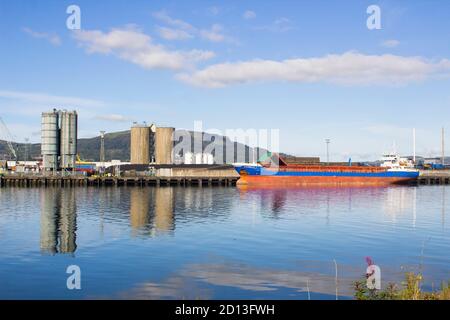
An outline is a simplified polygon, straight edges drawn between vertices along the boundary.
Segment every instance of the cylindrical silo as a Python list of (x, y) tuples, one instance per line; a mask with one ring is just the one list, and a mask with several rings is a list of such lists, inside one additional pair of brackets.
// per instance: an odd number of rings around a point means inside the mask
[(210, 153), (208, 153), (207, 156), (207, 162), (205, 162), (209, 165), (213, 165), (214, 163), (214, 156)]
[(41, 124), (41, 152), (43, 159), (43, 166), (44, 170), (58, 170), (58, 159), (60, 150), (59, 127), (59, 113), (55, 110), (51, 112), (46, 112), (42, 113)]
[(174, 144), (173, 137), (175, 129), (171, 127), (156, 127), (155, 147), (156, 163), (159, 164), (173, 164), (173, 148)]
[(62, 111), (60, 115), (60, 120), (61, 124), (60, 129), (61, 134), (60, 139), (60, 152), (61, 156), (60, 163), (60, 167), (63, 169), (74, 169), (75, 165), (77, 150), (77, 115), (76, 111), (69, 112), (67, 111)]
[(203, 153), (202, 156), (202, 164), (208, 164), (208, 155), (207, 153)]
[(203, 154), (201, 153), (196, 153), (194, 157), (195, 157), (195, 164), (202, 164), (203, 158)]
[(146, 125), (141, 125), (135, 124), (131, 129), (131, 151), (130, 149), (131, 157), (131, 164), (150, 164), (150, 128)]
[(189, 165), (194, 163), (194, 158), (193, 160), (194, 154), (190, 152), (186, 152), (184, 155), (184, 164), (188, 164)]

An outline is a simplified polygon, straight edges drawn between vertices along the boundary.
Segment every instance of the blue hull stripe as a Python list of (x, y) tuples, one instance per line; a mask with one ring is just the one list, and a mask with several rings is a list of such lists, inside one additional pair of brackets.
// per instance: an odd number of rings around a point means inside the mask
[(370, 172), (338, 172), (316, 171), (273, 171), (262, 168), (256, 167), (250, 167), (240, 166), (235, 168), (239, 174), (241, 170), (245, 170), (249, 176), (302, 176), (309, 177), (313, 176), (342, 177), (356, 177), (379, 178), (412, 178), (410, 179), (418, 178), (419, 172), (398, 171)]

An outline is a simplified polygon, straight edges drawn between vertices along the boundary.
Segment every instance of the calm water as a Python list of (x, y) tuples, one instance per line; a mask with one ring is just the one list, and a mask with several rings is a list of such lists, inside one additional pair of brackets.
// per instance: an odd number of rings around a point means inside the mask
[[(259, 298), (308, 299), (308, 290), (311, 299), (334, 299), (337, 291), (341, 299), (352, 298), (352, 282), (361, 278), (366, 268), (365, 257), (369, 256), (381, 267), (383, 286), (389, 281), (401, 282), (405, 271), (424, 271), (426, 288), (438, 287), (442, 280), (450, 280), (450, 191), (442, 186), (420, 187), (269, 190), (244, 191), (234, 188), (148, 188), (0, 189), (0, 298), (60, 298), (119, 299), (142, 298), (160, 299)], [(68, 290), (66, 286), (66, 267), (77, 264), (81, 269), (82, 290)], [(337, 286), (335, 276), (335, 261), (338, 273)]]

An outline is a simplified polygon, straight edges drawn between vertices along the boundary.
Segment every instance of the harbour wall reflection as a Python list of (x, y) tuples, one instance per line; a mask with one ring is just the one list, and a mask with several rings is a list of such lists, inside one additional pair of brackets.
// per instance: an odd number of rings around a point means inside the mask
[[(258, 189), (208, 188), (182, 188), (162, 187), (160, 188), (108, 188), (92, 191), (76, 188), (48, 188), (40, 192), (40, 251), (48, 254), (73, 253), (77, 250), (77, 201), (79, 207), (95, 208), (95, 210), (83, 210), (86, 214), (95, 216), (99, 219), (102, 233), (104, 223), (117, 223), (121, 225), (125, 222), (129, 225), (133, 236), (146, 236), (173, 235), (177, 224), (196, 223), (203, 219), (211, 221), (218, 219), (225, 219), (239, 203), (248, 202), (255, 214), (269, 215), (271, 218), (278, 219), (286, 212), (291, 212), (293, 208), (300, 213), (312, 213), (316, 211), (327, 212), (327, 224), (332, 213), (338, 208), (350, 212), (356, 208), (360, 209), (372, 203), (381, 209), (386, 220), (396, 224), (399, 218), (411, 219), (414, 228), (421, 201), (419, 189), (415, 187), (325, 188), (293, 188), (289, 189), (271, 188)], [(445, 226), (446, 187), (442, 185), (441, 196), (441, 225)], [(239, 197), (232, 197), (235, 193)]]

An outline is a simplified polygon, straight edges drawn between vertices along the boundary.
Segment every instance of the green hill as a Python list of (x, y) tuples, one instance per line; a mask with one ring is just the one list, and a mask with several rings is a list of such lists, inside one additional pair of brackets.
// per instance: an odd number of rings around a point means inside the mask
[[(130, 157), (130, 130), (126, 131), (107, 133), (105, 136), (105, 156), (106, 160), (116, 160), (129, 161)], [(223, 162), (234, 162), (239, 160), (252, 161), (253, 149), (245, 145), (238, 143), (233, 143), (229, 138), (221, 136), (214, 137), (208, 134), (203, 133), (203, 148), (209, 145), (209, 149), (213, 149), (212, 146), (219, 146), (220, 141), (224, 147), (223, 155), (227, 148), (234, 146), (234, 158)], [(82, 139), (78, 139), (78, 154), (82, 160), (99, 161), (100, 141), (100, 136)], [(28, 154), (28, 159), (33, 159), (40, 156), (41, 151), (40, 144), (33, 144), (13, 143), (14, 149), (16, 150), (19, 160), (24, 160)], [(0, 159), (7, 159), (10, 155), (5, 141), (0, 140)], [(193, 132), (178, 130), (175, 132), (179, 136), (185, 136), (189, 135), (193, 140)], [(262, 149), (258, 149), (254, 152), (256, 156), (264, 154), (268, 150)], [(178, 143), (183, 143), (180, 139)]]

